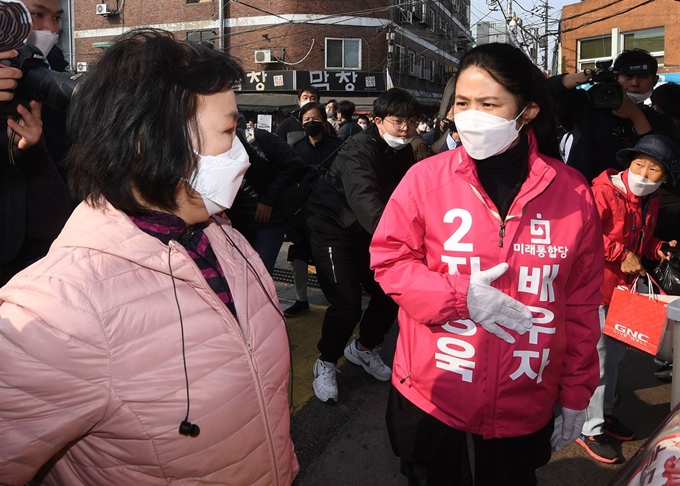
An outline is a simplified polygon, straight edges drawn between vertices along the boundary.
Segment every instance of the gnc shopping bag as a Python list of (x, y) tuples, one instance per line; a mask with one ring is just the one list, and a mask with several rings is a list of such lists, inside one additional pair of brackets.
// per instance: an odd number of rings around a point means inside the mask
[(649, 294), (642, 294), (635, 291), (637, 279), (630, 288), (622, 286), (615, 288), (612, 297), (603, 332), (607, 335), (655, 356), (660, 346), (665, 332), (667, 305), (669, 301), (676, 300), (675, 296), (658, 295), (653, 292), (653, 286), (649, 284)]

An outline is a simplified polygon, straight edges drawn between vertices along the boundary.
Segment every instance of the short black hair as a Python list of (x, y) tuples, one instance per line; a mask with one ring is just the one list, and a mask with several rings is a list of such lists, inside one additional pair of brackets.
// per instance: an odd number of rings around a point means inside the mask
[(316, 102), (309, 102), (304, 105), (300, 108), (299, 115), (299, 121), (302, 122), (303, 116), (308, 112), (314, 109), (318, 110), (322, 118), (323, 122), (326, 122), (327, 116), (324, 105), (320, 103)]
[(326, 102), (325, 101), (325, 105), (332, 104), (336, 110), (338, 106), (338, 102), (335, 99), (331, 99)]
[(406, 91), (400, 88), (391, 88), (378, 97), (374, 102), (373, 107), (373, 116), (383, 119), (390, 115), (398, 117), (418, 117), (421, 110), (420, 105), (416, 98)]
[(651, 96), (651, 101), (653, 106), (658, 106), (662, 113), (673, 118), (680, 118), (680, 84), (672, 83), (666, 83), (654, 89)]
[(643, 49), (635, 48), (635, 49), (622, 51), (616, 59), (613, 66), (614, 70), (623, 74), (649, 73), (656, 76), (658, 68), (658, 62), (649, 52)]
[(319, 90), (316, 87), (312, 86), (308, 86), (298, 90), (297, 95), (299, 101), (301, 97), (304, 92), (308, 92), (316, 96), (318, 101), (321, 99)]
[(337, 112), (341, 114), (343, 119), (347, 120), (351, 120), (355, 111), (356, 107), (354, 103), (348, 100), (343, 100), (338, 103)]
[(357, 118), (357, 123), (360, 120), (365, 120), (368, 125), (370, 123), (369, 119), (367, 115), (359, 115)]
[[(117, 37), (78, 88), (70, 105), (68, 127), (72, 145), (67, 159), (70, 189), (75, 196), (96, 207), (102, 205), (104, 198), (119, 210), (130, 213), (144, 209), (144, 203), (170, 212), (177, 208), (176, 193), (180, 182), (191, 177), (198, 163), (197, 152), (201, 143), (196, 117), (200, 96), (229, 91), (244, 78), (243, 68), (235, 58), (197, 43), (179, 40), (170, 32), (154, 29), (136, 29)], [(197, 148), (192, 142), (192, 134), (196, 134)]]

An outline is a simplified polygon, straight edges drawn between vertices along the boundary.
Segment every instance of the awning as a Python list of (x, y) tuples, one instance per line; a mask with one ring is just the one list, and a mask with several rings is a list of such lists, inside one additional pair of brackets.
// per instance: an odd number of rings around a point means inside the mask
[(266, 113), (278, 110), (288, 111), (293, 110), (298, 108), (297, 98), (296, 94), (275, 93), (242, 93), (236, 92), (236, 101), (240, 111), (250, 111)]
[[(261, 113), (270, 113), (277, 110), (286, 111), (296, 110), (298, 107), (296, 94), (264, 92), (252, 93), (244, 93), (236, 91), (236, 100), (240, 111), (251, 111)], [(321, 91), (321, 104), (325, 103), (328, 99), (334, 99), (337, 101), (348, 100), (355, 104), (355, 114), (371, 114), (374, 102), (380, 93), (378, 93), (374, 96), (344, 96)], [(416, 97), (423, 107), (434, 106), (438, 107), (441, 100), (429, 97), (417, 96)]]
[[(236, 100), (240, 111), (252, 111), (264, 113), (276, 111), (276, 110), (289, 111), (296, 110), (298, 107), (296, 94), (274, 93), (246, 93), (236, 92)], [(356, 112), (361, 113), (370, 113), (373, 107), (373, 103), (378, 96), (363, 97), (353, 96), (332, 95), (321, 91), (321, 103), (333, 98), (337, 101), (345, 100), (352, 101), (356, 106)]]

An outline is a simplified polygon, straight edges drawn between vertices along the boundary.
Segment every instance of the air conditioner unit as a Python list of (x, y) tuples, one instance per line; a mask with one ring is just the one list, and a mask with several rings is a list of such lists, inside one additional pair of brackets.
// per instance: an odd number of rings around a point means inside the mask
[(87, 62), (77, 62), (76, 65), (76, 72), (79, 73), (84, 73), (88, 71), (89, 69), (89, 63)]
[(273, 54), (271, 50), (254, 50), (254, 62), (257, 63), (262, 63), (262, 64), (275, 62)]
[(413, 12), (411, 11), (404, 11), (403, 14), (404, 23), (411, 24), (413, 23)]
[(95, 10), (96, 15), (99, 15), (106, 16), (111, 14), (111, 10), (107, 3), (103, 3), (101, 4), (96, 4), (96, 12)]

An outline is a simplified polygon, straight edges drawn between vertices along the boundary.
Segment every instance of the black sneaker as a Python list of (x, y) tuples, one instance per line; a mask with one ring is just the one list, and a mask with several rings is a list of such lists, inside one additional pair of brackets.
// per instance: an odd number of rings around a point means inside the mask
[(655, 359), (655, 363), (659, 364), (661, 366), (654, 373), (654, 375), (657, 379), (668, 380), (672, 378), (673, 367), (673, 363), (671, 363)]
[(628, 441), (634, 439), (634, 431), (619, 422), (618, 418), (611, 415), (605, 415), (604, 417), (605, 421), (603, 425), (603, 433), (612, 438), (622, 441)]
[(584, 447), (590, 456), (599, 461), (610, 464), (618, 462), (619, 458), (618, 454), (608, 441), (604, 434), (593, 436), (589, 436), (581, 435), (575, 442)]
[(287, 317), (293, 317), (309, 311), (309, 303), (306, 301), (300, 301), (296, 300), (294, 304), (283, 311), (284, 315)]

